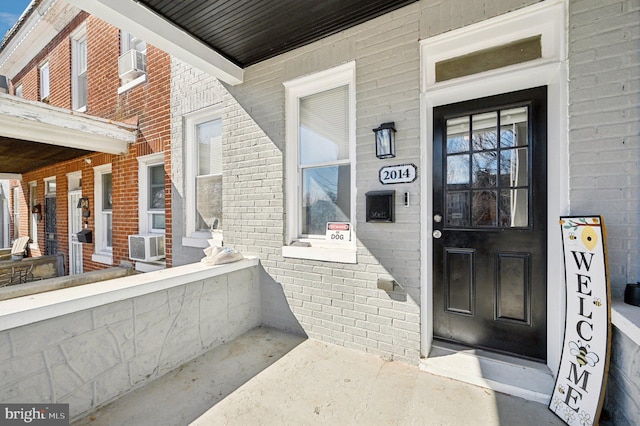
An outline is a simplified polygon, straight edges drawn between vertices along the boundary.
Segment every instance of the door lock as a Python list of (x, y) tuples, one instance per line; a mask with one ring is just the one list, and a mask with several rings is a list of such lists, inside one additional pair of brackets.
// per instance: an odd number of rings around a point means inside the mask
[(443, 219), (441, 215), (439, 214), (435, 214), (433, 218), (434, 222), (436, 223), (440, 223), (442, 220)]

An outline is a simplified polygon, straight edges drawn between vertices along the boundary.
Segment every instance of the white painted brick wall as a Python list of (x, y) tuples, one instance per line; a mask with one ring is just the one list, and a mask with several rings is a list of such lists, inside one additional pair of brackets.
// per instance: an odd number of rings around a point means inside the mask
[[(224, 242), (244, 253), (258, 256), (267, 272), (281, 285), (289, 306), (309, 336), (414, 364), (420, 359), (420, 182), (393, 186), (396, 191), (396, 222), (392, 224), (365, 223), (365, 192), (382, 189), (377, 174), (381, 166), (409, 162), (420, 165), (419, 39), (521, 7), (534, 1), (503, 1), (497, 6), (491, 1), (454, 1), (444, 2), (422, 1), (369, 22), (246, 69), (244, 84), (227, 88), (230, 97), (218, 86), (178, 61), (174, 61), (172, 81), (172, 100), (181, 107), (172, 112), (172, 158), (181, 157), (181, 115), (205, 106), (207, 101), (224, 103), (223, 130), (224, 145), (223, 178)], [(284, 82), (354, 60), (356, 64), (356, 151), (358, 264), (352, 265), (282, 258), (281, 253), (285, 227), (285, 149)], [(372, 129), (387, 121), (395, 121), (397, 130), (397, 155), (395, 159), (381, 161), (375, 158)], [(391, 296), (377, 288), (377, 278), (394, 278), (404, 290)], [(174, 166), (174, 184), (181, 188), (181, 169)], [(411, 206), (402, 207), (403, 193), (410, 192)]]
[[(576, 214), (600, 213), (604, 215), (608, 236), (609, 271), (613, 295), (621, 296), (626, 283), (640, 280), (639, 259), (640, 166), (639, 162), (640, 146), (640, 54), (638, 47), (640, 40), (640, 2), (636, 0), (582, 0), (569, 2), (569, 50), (570, 72), (569, 94), (570, 186), (571, 213)], [(605, 408), (611, 417), (611, 424), (638, 424), (640, 420), (640, 389), (637, 384), (639, 348), (635, 343), (614, 327), (613, 333), (611, 366)]]
[[(225, 242), (241, 251), (259, 256), (267, 272), (281, 285), (290, 306), (306, 331), (313, 337), (414, 363), (419, 357), (420, 237), (420, 190), (418, 182), (396, 186), (396, 221), (393, 225), (364, 222), (364, 192), (381, 188), (377, 176), (380, 166), (408, 162), (420, 164), (419, 53), (418, 40), (536, 3), (522, 0), (422, 1), (377, 19), (246, 69), (244, 84), (227, 88), (174, 60), (172, 99), (182, 107), (173, 113), (172, 128), (174, 184), (181, 190), (181, 125), (181, 115), (215, 102), (224, 102), (224, 186)], [(619, 293), (624, 283), (638, 280), (638, 169), (639, 117), (638, 0), (570, 1), (570, 169), (571, 213), (603, 213), (609, 226), (609, 251), (612, 283)], [(357, 138), (356, 178), (357, 196), (358, 265), (284, 259), (281, 255), (286, 218), (284, 189), (286, 180), (284, 162), (285, 144), (284, 81), (320, 71), (352, 60), (356, 60)], [(395, 121), (397, 130), (397, 157), (392, 160), (376, 160), (371, 129), (386, 121)], [(406, 294), (406, 301), (396, 300), (375, 286), (378, 277), (395, 278)], [(401, 204), (403, 192), (410, 192), (411, 205), (405, 208)]]
[(570, 197), (572, 214), (603, 214), (607, 225), (610, 277), (613, 293), (620, 296), (627, 282), (636, 282), (640, 277), (638, 257), (638, 235), (640, 200), (639, 136), (640, 132), (639, 108), (640, 84), (640, 64), (638, 46), (640, 39), (640, 3), (636, 0), (611, 0), (595, 1), (584, 0), (569, 2), (570, 22), (569, 33), (570, 89), (569, 95), (570, 155)]

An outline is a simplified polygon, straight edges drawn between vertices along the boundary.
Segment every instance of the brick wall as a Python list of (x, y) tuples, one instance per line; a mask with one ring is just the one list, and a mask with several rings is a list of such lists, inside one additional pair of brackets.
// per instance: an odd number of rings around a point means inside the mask
[[(184, 202), (185, 192), (184, 169), (185, 161), (184, 156), (183, 135), (185, 131), (183, 123), (183, 116), (216, 104), (226, 105), (230, 99), (229, 95), (219, 81), (209, 75), (174, 58), (171, 67), (171, 162), (172, 200), (171, 200), (173, 239), (175, 243), (172, 248), (173, 260), (173, 265), (181, 265), (196, 262), (204, 256), (202, 249), (182, 244), (182, 239), (185, 235), (185, 224), (186, 212)], [(227, 157), (228, 144), (223, 143), (223, 156)], [(226, 135), (229, 130), (226, 126), (227, 120), (223, 121), (223, 131)], [(223, 214), (226, 222), (227, 211), (223, 209)], [(228, 115), (225, 111), (224, 116)]]
[[(132, 122), (139, 124), (139, 133), (137, 143), (131, 145), (127, 154), (117, 156), (106, 154), (96, 153), (24, 174), (22, 186), (25, 199), (20, 230), (21, 235), (29, 235), (28, 212), (29, 182), (37, 181), (39, 201), (44, 204), (44, 178), (57, 177), (57, 219), (59, 251), (68, 253), (68, 226), (67, 173), (82, 170), (82, 196), (89, 197), (92, 215), (88, 218), (88, 228), (95, 231), (94, 166), (112, 163), (113, 187), (113, 265), (128, 261), (128, 235), (138, 234), (138, 156), (168, 151), (170, 144), (169, 93), (170, 59), (167, 54), (152, 46), (148, 46), (147, 57), (147, 81), (119, 95), (118, 60), (120, 47), (119, 30), (99, 19), (82, 12), (45, 47), (13, 80), (13, 87), (22, 83), (24, 98), (39, 101), (38, 66), (48, 60), (50, 65), (50, 105), (66, 108), (71, 108), (71, 49), (70, 36), (79, 29), (81, 25), (86, 25), (87, 41), (88, 114), (112, 120)], [(165, 155), (165, 194), (167, 217), (166, 233), (167, 249), (167, 264), (171, 266), (171, 210), (170, 155)], [(111, 266), (91, 261), (91, 256), (95, 249), (94, 244), (83, 244), (84, 271), (89, 271)], [(38, 247), (33, 251), (34, 256), (45, 252), (44, 221), (39, 226)]]
[[(620, 297), (626, 284), (640, 280), (639, 247), (640, 175), (639, 159), (640, 131), (640, 52), (637, 47), (640, 40), (640, 3), (636, 0), (606, 0), (602, 1), (569, 1), (569, 44), (570, 76), (569, 84), (570, 196), (572, 214), (600, 213), (604, 215), (607, 231), (609, 275), (613, 295)], [(605, 408), (612, 417), (612, 424), (638, 424), (640, 420), (640, 390), (638, 384), (639, 346), (617, 327), (613, 327), (610, 371)]]
[(640, 126), (638, 101), (640, 93), (640, 55), (638, 50), (640, 3), (636, 0), (596, 2), (570, 1), (570, 96), (570, 188), (571, 210), (573, 214), (599, 213), (604, 215), (608, 236), (609, 270), (613, 293), (620, 296), (626, 283), (639, 281), (640, 277), (639, 262), (639, 231), (640, 191), (639, 142)]
[[(410, 193), (411, 206), (404, 208), (401, 196), (396, 199), (396, 222), (392, 224), (365, 223), (365, 192), (380, 188), (377, 171), (385, 164), (420, 163), (420, 64), (418, 40), (433, 35), (504, 13), (536, 1), (513, 1), (494, 2), (423, 1), (246, 69), (243, 84), (221, 90), (212, 80), (177, 60), (173, 62), (172, 89), (172, 155), (174, 191), (174, 207), (183, 206), (182, 115), (218, 102), (223, 106), (223, 200), (225, 245), (259, 257), (267, 273), (280, 285), (293, 312), (309, 336), (315, 338), (414, 364), (418, 362), (420, 355), (420, 206), (420, 182), (393, 186), (397, 194)], [(283, 258), (281, 252), (285, 237), (285, 148), (284, 82), (347, 62), (356, 60), (356, 160), (358, 265)], [(382, 161), (375, 158), (372, 129), (387, 121), (395, 121), (397, 130), (397, 155), (395, 159)], [(401, 285), (402, 291), (389, 294), (377, 288), (377, 278), (393, 278)], [(174, 215), (174, 236), (184, 231), (184, 223)], [(202, 252), (193, 252), (200, 259)]]

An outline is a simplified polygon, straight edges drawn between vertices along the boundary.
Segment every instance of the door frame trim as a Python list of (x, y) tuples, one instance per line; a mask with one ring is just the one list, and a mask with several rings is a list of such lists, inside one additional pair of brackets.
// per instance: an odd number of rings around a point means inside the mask
[[(425, 172), (420, 174), (421, 194), (421, 284), (421, 354), (427, 359), (432, 348), (433, 336), (433, 279), (431, 266), (433, 261), (432, 214), (433, 180), (430, 166), (433, 161), (433, 109), (437, 106), (540, 86), (547, 86), (547, 158), (547, 216), (548, 220), (547, 243), (547, 365), (552, 372), (557, 371), (560, 359), (564, 325), (565, 303), (561, 239), (559, 226), (554, 226), (555, 220), (569, 212), (568, 145), (568, 69), (566, 55), (566, 0), (553, 0), (540, 3), (491, 19), (421, 41), (421, 80), (420, 113), (421, 164)], [(472, 46), (475, 51), (531, 35), (523, 31), (541, 32), (546, 43), (553, 41), (558, 47), (550, 50), (550, 55), (537, 60), (439, 83), (430, 83), (427, 77), (432, 71), (437, 57), (448, 49), (450, 57), (460, 55), (462, 46)], [(482, 40), (483, 34), (502, 34), (503, 38), (493, 36), (486, 38), (486, 45), (478, 46), (478, 40)], [(547, 22), (543, 28), (536, 27), (535, 22)]]

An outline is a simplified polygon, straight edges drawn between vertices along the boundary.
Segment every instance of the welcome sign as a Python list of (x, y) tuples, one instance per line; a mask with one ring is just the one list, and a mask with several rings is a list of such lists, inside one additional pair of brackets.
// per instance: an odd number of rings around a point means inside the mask
[(606, 234), (602, 216), (589, 216), (587, 217), (560, 217), (564, 255), (566, 291), (566, 314), (565, 335), (560, 365), (549, 408), (568, 425), (592, 425), (598, 422), (603, 403), (609, 364), (610, 332), (610, 293), (608, 279), (605, 239)]

